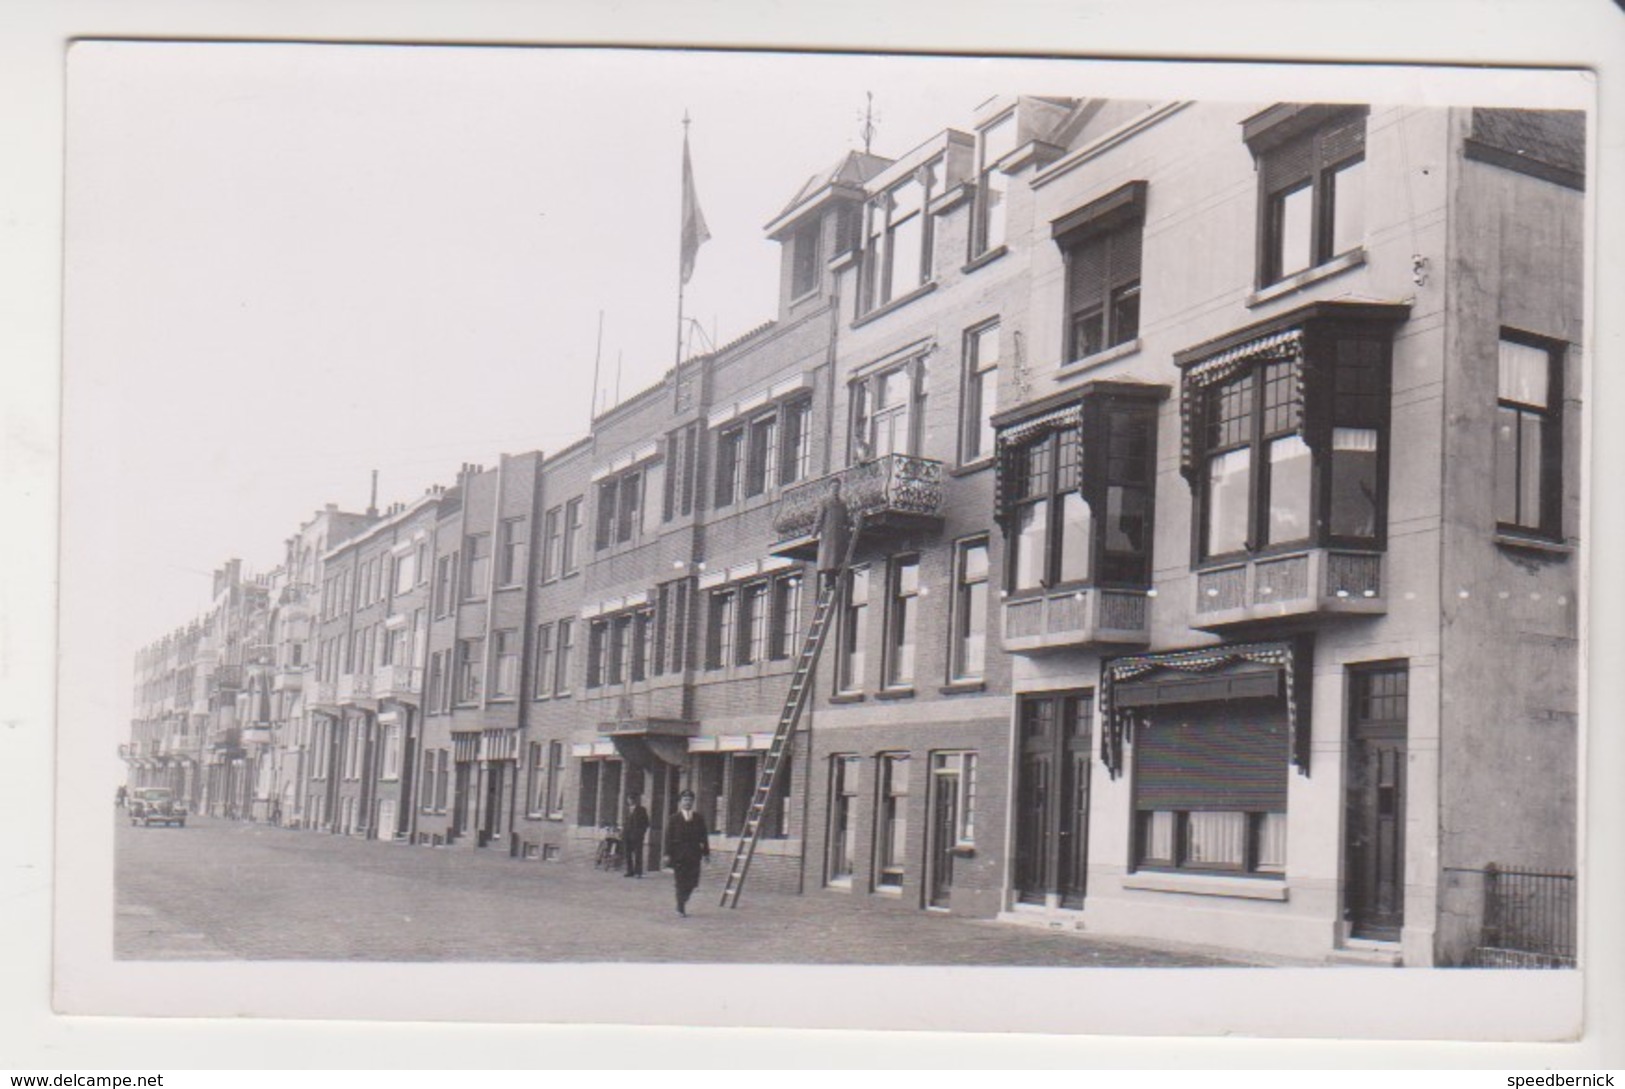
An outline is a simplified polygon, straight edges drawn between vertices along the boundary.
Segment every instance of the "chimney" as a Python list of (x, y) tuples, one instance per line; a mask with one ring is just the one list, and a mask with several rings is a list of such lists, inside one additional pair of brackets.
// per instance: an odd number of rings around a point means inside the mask
[(378, 469), (371, 470), (371, 491), (367, 515), (370, 517), (377, 517)]

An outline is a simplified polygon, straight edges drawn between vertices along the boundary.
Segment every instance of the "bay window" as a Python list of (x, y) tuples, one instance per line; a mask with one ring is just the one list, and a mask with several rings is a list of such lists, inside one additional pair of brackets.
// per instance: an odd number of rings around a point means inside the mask
[(1385, 535), (1390, 326), (1408, 313), (1404, 306), (1320, 302), (1175, 357), (1184, 370), (1182, 471), (1191, 483), (1198, 503), (1196, 545), (1199, 560), (1311, 546), (1381, 547)]

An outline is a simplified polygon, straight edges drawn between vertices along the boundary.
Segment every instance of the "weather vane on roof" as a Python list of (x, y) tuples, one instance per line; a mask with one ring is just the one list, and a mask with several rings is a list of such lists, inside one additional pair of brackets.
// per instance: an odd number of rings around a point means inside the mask
[(873, 92), (866, 92), (866, 105), (863, 117), (863, 124), (861, 130), (864, 151), (866, 155), (870, 153), (872, 139), (876, 130), (876, 117), (873, 106)]

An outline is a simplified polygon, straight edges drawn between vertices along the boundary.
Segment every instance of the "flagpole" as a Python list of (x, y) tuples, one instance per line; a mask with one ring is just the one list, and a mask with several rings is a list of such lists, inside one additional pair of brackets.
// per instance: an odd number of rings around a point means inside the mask
[[(686, 278), (683, 274), (686, 263), (686, 248), (685, 239), (680, 238), (679, 255), (679, 282), (674, 367), (680, 367), (682, 360), (684, 297)], [(686, 109), (682, 120), (683, 130), (683, 174), (682, 183), (686, 198), (688, 181), (688, 133), (690, 122), (689, 114)]]

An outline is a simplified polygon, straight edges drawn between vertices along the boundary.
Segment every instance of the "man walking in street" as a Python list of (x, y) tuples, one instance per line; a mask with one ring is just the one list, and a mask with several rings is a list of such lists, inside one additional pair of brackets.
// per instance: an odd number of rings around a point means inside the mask
[(686, 917), (686, 905), (699, 881), (701, 862), (709, 860), (709, 835), (704, 816), (695, 811), (695, 796), (692, 790), (685, 790), (680, 794), (679, 809), (667, 820), (664, 851), (668, 864), (674, 870), (677, 914)]
[(625, 856), (625, 878), (641, 878), (644, 873), (644, 844), (650, 823), (649, 815), (638, 794), (630, 794), (627, 799), (628, 811), (623, 824), (623, 849)]

